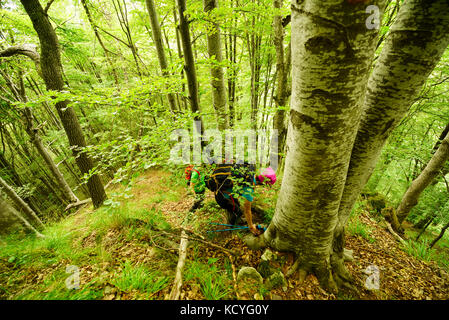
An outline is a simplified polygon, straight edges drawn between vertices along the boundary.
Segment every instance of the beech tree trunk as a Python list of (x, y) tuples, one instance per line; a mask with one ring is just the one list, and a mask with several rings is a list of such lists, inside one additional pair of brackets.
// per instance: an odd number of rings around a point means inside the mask
[(19, 220), (27, 229), (36, 234), (37, 237), (43, 238), (44, 236), (35, 228), (29, 223), (27, 219), (26, 219), (21, 215), (12, 207), (0, 196), (0, 215), (5, 216), (5, 217), (12, 216)]
[(20, 197), (14, 190), (12, 187), (10, 187), (0, 176), (0, 187), (13, 202), (19, 210), (26, 214), (29, 218), (35, 221), (39, 229), (43, 229), (44, 225), (40, 218), (36, 215), (36, 214)]
[[(37, 33), (41, 44), (41, 65), (42, 75), (48, 90), (61, 91), (64, 89), (64, 83), (62, 75), (62, 68), (58, 40), (55, 32), (49, 21), (47, 16), (38, 0), (21, 0), (24, 7), (32, 22), (33, 26)], [(56, 103), (55, 105), (67, 136), (74, 156), (77, 164), (83, 174), (88, 174), (94, 168), (92, 160), (86, 153), (80, 150), (86, 146), (86, 141), (76, 114), (72, 107), (68, 106), (69, 101), (65, 100)], [(88, 180), (87, 184), (92, 201), (95, 208), (100, 207), (106, 198), (106, 194), (102, 183), (98, 174), (93, 174)]]
[[(162, 33), (161, 32), (159, 20), (153, 0), (146, 0), (147, 10), (148, 10), (151, 26), (154, 44), (155, 44), (158, 57), (159, 63), (162, 73), (164, 77), (169, 77), (168, 65), (163, 45)], [(170, 108), (172, 112), (176, 112), (177, 110), (175, 95), (173, 93), (169, 93), (167, 96)]]
[(341, 256), (344, 243), (344, 226), (359, 195), (372, 173), (375, 167), (387, 138), (403, 117), (419, 92), (449, 43), (449, 3), (445, 0), (432, 1), (418, 0), (408, 0), (402, 4), (397, 17), (389, 32), (381, 53), (370, 76), (366, 93), (363, 113), (354, 145), (344, 190), (339, 209), (339, 220), (335, 233), (335, 239), (334, 250), (337, 256)]
[[(265, 244), (278, 250), (295, 252), (297, 256), (296, 266), (302, 279), (307, 273), (314, 273), (322, 286), (332, 291), (337, 290), (336, 282), (343, 284), (350, 280), (347, 271), (334, 265), (331, 258), (334, 229), (338, 220), (338, 209), (346, 178), (346, 174), (363, 104), (363, 98), (376, 43), (378, 30), (365, 28), (365, 4), (349, 5), (346, 0), (330, 1), (307, 0), (292, 2), (292, 95), (287, 137), (287, 153), (285, 161), (285, 171), (274, 216), (267, 230), (259, 240), (258, 246)], [(382, 11), (384, 1), (373, 1)]]
[(449, 158), (449, 134), (444, 138), (441, 142), (437, 150), (431, 159), (421, 173), (411, 184), (403, 196), (401, 202), (396, 211), (396, 213), (399, 223), (402, 223), (408, 215), (413, 207), (417, 204), (421, 194), (429, 184), (433, 181)]
[[(284, 153), (285, 140), (287, 129), (285, 125), (285, 116), (288, 103), (287, 99), (288, 97), (288, 84), (287, 79), (290, 67), (291, 46), (287, 47), (287, 56), (284, 55), (284, 34), (283, 19), (282, 15), (276, 14), (273, 22), (274, 32), (274, 43), (276, 50), (276, 92), (274, 99), (277, 109), (273, 119), (273, 128), (278, 130), (278, 148), (280, 153)], [(275, 10), (280, 10), (282, 7), (282, 0), (274, 0), (273, 3)], [(278, 163), (281, 163), (281, 156), (279, 156)]]
[(201, 126), (199, 134), (202, 135), (204, 129), (204, 125), (201, 118), (200, 114), (200, 108), (198, 96), (198, 83), (196, 73), (195, 63), (193, 53), (188, 21), (185, 15), (186, 8), (186, 4), (185, 0), (177, 0), (179, 15), (179, 29), (183, 51), (185, 63), (184, 68), (186, 74), (188, 85), (189, 94), (190, 106), (192, 113), (196, 113), (194, 120), (201, 122)]
[[(221, 64), (223, 59), (222, 56), (222, 48), (220, 30), (218, 23), (210, 23), (212, 30), (207, 30), (207, 41), (209, 58), (211, 59), (211, 70), (210, 68), (213, 103), (214, 109), (216, 113), (217, 121), (219, 130), (224, 130), (229, 127), (229, 123), (227, 109), (226, 86), (225, 88), (224, 73)], [(218, 0), (203, 0), (204, 10), (207, 13), (211, 13), (214, 9), (218, 8)]]
[(433, 240), (429, 246), (429, 248), (433, 248), (434, 245), (443, 237), (445, 232), (449, 227), (449, 223), (447, 223), (441, 230), (439, 235)]
[(27, 125), (26, 130), (30, 137), (32, 142), (47, 165), (48, 168), (51, 172), (59, 185), (61, 189), (63, 194), (68, 201), (74, 203), (79, 201), (78, 197), (74, 193), (67, 182), (59, 169), (53, 160), (48, 151), (45, 147), (40, 137), (37, 129), (33, 127), (32, 122), (32, 113), (31, 108), (27, 107), (24, 110), (25, 118)]

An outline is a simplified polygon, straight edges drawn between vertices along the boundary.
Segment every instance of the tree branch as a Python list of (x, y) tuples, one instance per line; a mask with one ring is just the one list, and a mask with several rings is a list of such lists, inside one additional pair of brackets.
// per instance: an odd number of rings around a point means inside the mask
[(52, 5), (55, 0), (49, 0), (49, 1), (44, 9), (44, 12), (47, 14), (48, 11), (51, 5)]
[(35, 49), (33, 45), (27, 44), (22, 45), (12, 46), (8, 48), (1, 51), (0, 52), (0, 58), (10, 57), (16, 55), (24, 55), (33, 60), (36, 66), (37, 71), (41, 76), (40, 63), (40, 55)]

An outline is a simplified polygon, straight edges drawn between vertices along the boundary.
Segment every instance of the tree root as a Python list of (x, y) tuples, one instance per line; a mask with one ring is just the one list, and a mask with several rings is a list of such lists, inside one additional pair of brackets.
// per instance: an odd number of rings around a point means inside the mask
[[(306, 261), (300, 259), (300, 257), (297, 257), (294, 263), (285, 274), (286, 277), (291, 277), (298, 271), (299, 282), (303, 283), (309, 274), (314, 274), (317, 278), (322, 288), (329, 292), (337, 294), (339, 290), (347, 289), (358, 295), (359, 292), (351, 275), (344, 264), (345, 261), (353, 261), (354, 259), (352, 250), (342, 249), (340, 253), (333, 252), (329, 261), (323, 261), (323, 263), (319, 265), (311, 265)], [(259, 250), (269, 247), (277, 250), (273, 244), (264, 235), (260, 236), (248, 235), (243, 239), (246, 245), (252, 250)]]

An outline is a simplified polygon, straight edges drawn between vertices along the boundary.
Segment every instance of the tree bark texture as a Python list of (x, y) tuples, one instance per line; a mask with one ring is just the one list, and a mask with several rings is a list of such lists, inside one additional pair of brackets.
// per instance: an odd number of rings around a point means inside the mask
[(198, 96), (198, 83), (196, 73), (195, 64), (192, 47), (188, 21), (185, 15), (186, 8), (186, 4), (185, 0), (177, 0), (179, 15), (179, 29), (183, 51), (185, 63), (184, 68), (186, 74), (188, 85), (190, 105), (192, 113), (197, 113), (194, 118), (197, 121), (201, 121), (201, 130), (200, 134), (202, 135), (204, 128), (200, 114), (200, 108)]
[[(21, 0), (24, 7), (32, 22), (33, 26), (37, 33), (41, 44), (41, 65), (42, 75), (48, 90), (61, 91), (65, 88), (62, 73), (62, 69), (59, 44), (56, 34), (48, 18), (38, 0)], [(68, 139), (77, 164), (83, 174), (88, 174), (94, 168), (92, 160), (86, 153), (79, 149), (86, 147), (86, 141), (76, 114), (73, 108), (68, 105), (69, 101), (65, 100), (56, 103), (55, 105)], [(89, 178), (87, 183), (94, 207), (99, 208), (107, 197), (103, 185), (98, 175), (94, 174)]]
[[(413, 0), (407, 0), (401, 7), (394, 23), (390, 29), (381, 53), (370, 76), (365, 96), (364, 109), (352, 153), (344, 190), (339, 209), (339, 222), (335, 231), (335, 238), (344, 239), (344, 226), (359, 195), (372, 173), (375, 167), (387, 138), (403, 117), (418, 94), (430, 73), (434, 68), (449, 43), (449, 3), (444, 0), (435, 1)], [(342, 243), (335, 243), (334, 251), (341, 253)]]
[[(288, 86), (287, 78), (290, 67), (291, 46), (287, 47), (287, 56), (284, 55), (284, 35), (283, 18), (281, 14), (276, 14), (273, 21), (274, 35), (274, 43), (276, 51), (276, 93), (274, 99), (275, 100), (277, 109), (273, 119), (273, 127), (278, 130), (278, 146), (280, 154), (284, 152), (285, 140), (287, 129), (285, 123), (286, 108), (288, 104), (287, 97), (288, 99)], [(280, 10), (282, 7), (282, 0), (274, 0), (273, 3), (275, 10)], [(281, 163), (281, 157), (279, 156), (278, 162)]]
[(449, 134), (444, 138), (441, 142), (437, 150), (431, 159), (421, 173), (411, 184), (403, 196), (401, 202), (397, 208), (396, 213), (399, 223), (402, 223), (408, 215), (413, 207), (417, 204), (421, 194), (429, 184), (433, 181), (449, 158)]
[[(221, 64), (223, 60), (222, 55), (222, 49), (220, 29), (218, 23), (210, 23), (210, 28), (207, 32), (207, 42), (209, 58), (211, 59), (211, 70), (210, 68), (213, 104), (217, 119), (218, 127), (219, 130), (224, 130), (228, 128), (229, 124), (227, 108), (226, 88), (225, 85), (223, 68)], [(207, 13), (212, 13), (214, 9), (218, 9), (218, 0), (203, 0), (204, 10)]]
[[(331, 257), (334, 229), (338, 220), (338, 209), (345, 182), (350, 156), (362, 110), (365, 89), (377, 39), (377, 30), (367, 29), (365, 25), (366, 16), (364, 4), (350, 5), (345, 1), (331, 1), (305, 0), (307, 1), (292, 1), (292, 95), (287, 137), (287, 150), (284, 175), (274, 217), (268, 229), (264, 234), (264, 240), (270, 246), (280, 250), (294, 251), (297, 255), (297, 264), (301, 274), (312, 272), (316, 275), (323, 286), (330, 289), (336, 289), (336, 281), (347, 276), (343, 271), (333, 269), (331, 265)], [(383, 8), (383, 1), (375, 1), (376, 5)]]
[[(162, 35), (159, 20), (153, 0), (146, 0), (147, 10), (148, 10), (151, 26), (152, 31), (153, 39), (156, 49), (161, 70), (164, 77), (169, 77), (170, 75), (168, 69), (168, 65), (164, 49)], [(172, 93), (168, 93), (167, 97), (171, 111), (176, 113), (177, 109), (175, 95)]]
[(20, 197), (14, 190), (11, 186), (9, 186), (0, 176), (0, 187), (16, 206), (20, 211), (24, 213), (31, 219), (35, 221), (39, 229), (43, 229), (44, 225), (40, 218), (37, 215)]

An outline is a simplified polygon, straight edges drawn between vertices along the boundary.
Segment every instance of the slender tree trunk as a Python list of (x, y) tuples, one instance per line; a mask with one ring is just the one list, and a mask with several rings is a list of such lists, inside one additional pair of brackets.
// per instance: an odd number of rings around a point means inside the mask
[(43, 229), (44, 225), (40, 218), (36, 215), (36, 214), (19, 196), (14, 190), (12, 187), (10, 187), (0, 176), (0, 187), (6, 194), (14, 203), (20, 211), (24, 212), (28, 217), (34, 220), (39, 228), (39, 229)]
[(408, 215), (411, 210), (418, 202), (420, 195), (439, 173), (441, 169), (448, 160), (449, 158), (449, 134), (447, 134), (445, 138), (442, 140), (440, 145), (434, 155), (418, 177), (413, 181), (405, 193), (397, 209), (396, 213), (399, 223), (402, 223)]
[(17, 218), (18, 220), (22, 222), (27, 229), (36, 234), (36, 236), (41, 238), (45, 237), (35, 228), (34, 228), (32, 224), (27, 221), (29, 220), (26, 219), (21, 215), (3, 199), (0, 194), (0, 215), (8, 216), (13, 216)]
[(142, 72), (141, 72), (139, 60), (143, 63), (140, 57), (137, 52), (137, 48), (133, 42), (127, 15), (127, 9), (126, 2), (123, 0), (121, 4), (121, 0), (112, 0), (113, 5), (115, 9), (117, 18), (119, 22), (121, 28), (125, 35), (127, 39), (127, 46), (131, 51), (134, 61), (136, 65), (138, 75), (142, 80)]
[[(289, 65), (291, 47), (288, 47), (287, 55), (284, 59), (284, 28), (282, 23), (283, 17), (277, 13), (274, 18), (273, 24), (274, 30), (274, 43), (276, 51), (276, 70), (277, 74), (276, 89), (276, 93), (274, 99), (276, 103), (276, 111), (273, 120), (273, 128), (278, 131), (278, 144), (279, 152), (283, 154), (285, 143), (285, 139), (287, 131), (285, 124), (285, 116), (288, 102), (287, 100), (288, 96), (287, 77), (289, 72), (290, 64)], [(275, 10), (280, 10), (282, 7), (282, 0), (274, 0), (273, 3)], [(281, 163), (282, 159), (280, 154), (278, 158), (278, 163)]]
[[(55, 32), (38, 0), (21, 0), (23, 5), (33, 24), (33, 26), (37, 33), (41, 44), (41, 64), (42, 74), (48, 90), (63, 91), (64, 85), (58, 40)], [(64, 100), (56, 103), (55, 105), (67, 136), (78, 166), (83, 174), (89, 174), (94, 167), (92, 160), (87, 153), (79, 149), (86, 147), (86, 141), (77, 117), (75, 112), (72, 107), (68, 106), (68, 101)], [(94, 174), (89, 178), (87, 183), (94, 207), (99, 208), (107, 197), (103, 185), (98, 175)]]
[(118, 90), (120, 90), (119, 82), (118, 80), (118, 76), (115, 68), (110, 57), (109, 52), (105, 46), (102, 39), (99, 34), (98, 29), (90, 13), (90, 11), (87, 5), (86, 0), (81, 0), (81, 2), (83, 6), (87, 16), (90, 24), (98, 41), (104, 52), (106, 60), (110, 67), (112, 71), (115, 83)]
[(50, 170), (60, 187), (66, 199), (70, 202), (78, 202), (79, 200), (72, 190), (63, 176), (59, 169), (54, 162), (48, 151), (45, 147), (38, 133), (37, 129), (34, 128), (32, 124), (32, 115), (31, 108), (27, 107), (24, 110), (26, 122), (27, 122), (27, 131), (30, 136), (32, 142), (47, 165), (48, 169)]
[[(229, 112), (228, 116), (229, 120), (229, 127), (234, 127), (235, 111), (235, 99), (236, 85), (237, 71), (236, 73), (237, 66), (236, 62), (237, 48), (237, 34), (236, 30), (237, 22), (237, 16), (233, 13), (232, 20), (232, 25), (228, 31), (229, 35), (226, 37), (225, 35), (225, 40), (227, 39), (229, 40), (224, 42), (227, 44), (226, 53), (226, 59), (229, 61), (230, 65), (227, 69), (227, 73), (228, 101)], [(231, 0), (230, 7), (233, 8), (234, 1)]]
[[(212, 30), (207, 30), (207, 42), (209, 58), (211, 59), (211, 67), (210, 71), (211, 75), (211, 80), (213, 104), (217, 119), (218, 129), (222, 131), (229, 127), (229, 122), (227, 110), (227, 103), (225, 82), (223, 69), (221, 65), (223, 59), (222, 56), (222, 49), (219, 23), (211, 23)], [(203, 0), (204, 10), (207, 13), (211, 13), (218, 8), (218, 0)]]
[(433, 248), (434, 245), (443, 237), (445, 232), (449, 227), (449, 223), (447, 223), (441, 230), (440, 234), (433, 240), (429, 246), (429, 248)]
[(433, 214), (433, 215), (427, 218), (425, 222), (425, 224), (421, 229), (419, 233), (415, 239), (416, 242), (420, 237), (426, 230), (434, 220), (436, 218), (436, 214)]
[[(77, 202), (79, 201), (71, 189), (46, 149), (43, 144), (38, 133), (37, 129), (34, 128), (33, 123), (33, 118), (32, 109), (29, 107), (25, 107), (23, 110), (24, 119), (26, 124), (26, 131), (30, 137), (32, 142), (36, 148), (38, 152), (42, 157), (47, 165), (48, 168), (52, 173), (56, 180), (60, 186), (64, 195), (69, 202)], [(25, 88), (23, 82), (22, 75), (20, 75), (20, 90), (15, 90), (15, 85), (10, 81), (11, 88), (15, 92), (17, 92), (17, 97), (18, 101), (23, 102), (27, 102), (27, 98), (25, 92)], [(28, 50), (29, 54), (33, 56), (34, 62), (40, 64), (40, 55), (32, 49)], [(9, 50), (9, 48), (5, 50)]]
[[(302, 279), (309, 273), (314, 273), (322, 286), (333, 291), (337, 289), (336, 284), (346, 284), (350, 279), (349, 273), (339, 265), (335, 265), (332, 256), (332, 246), (335, 227), (338, 221), (338, 209), (344, 186), (352, 148), (362, 110), (364, 94), (377, 38), (378, 31), (365, 28), (366, 13), (364, 4), (348, 6), (346, 0), (327, 2), (316, 0), (292, 1), (292, 95), (287, 137), (287, 145), (288, 149), (285, 161), (285, 171), (274, 216), (267, 230), (256, 245), (265, 244), (283, 251), (294, 251), (298, 257), (295, 265)], [(372, 3), (383, 9), (383, 1), (375, 1)]]
[[(147, 10), (148, 10), (151, 26), (154, 44), (155, 44), (158, 57), (159, 63), (163, 76), (167, 78), (171, 75), (168, 70), (168, 66), (166, 57), (163, 45), (162, 35), (159, 21), (155, 6), (153, 0), (146, 0)], [(177, 110), (175, 95), (173, 93), (169, 93), (167, 96), (170, 108), (172, 112), (176, 112)]]
[(184, 68), (186, 74), (188, 85), (189, 94), (190, 106), (192, 113), (196, 113), (194, 119), (201, 122), (200, 134), (202, 135), (204, 127), (200, 114), (200, 108), (198, 96), (198, 83), (196, 74), (195, 63), (192, 48), (188, 21), (185, 15), (186, 8), (186, 4), (185, 0), (177, 0), (179, 15), (179, 28), (181, 39), (185, 63)]
[[(178, 55), (179, 59), (183, 59), (182, 45), (181, 43), (180, 36), (180, 32), (178, 26), (178, 20), (176, 7), (175, 5), (173, 12), (174, 19), (176, 27), (176, 40)], [(186, 90), (185, 91), (184, 77), (185, 69), (184, 71), (184, 67), (181, 72), (182, 86), (182, 94), (185, 94)], [(187, 100), (183, 95), (181, 95), (182, 105), (183, 105), (183, 109), (187, 110), (188, 109)], [(181, 104), (179, 101), (179, 97), (180, 95), (178, 93), (178, 104), (181, 110)]]
[[(444, 0), (435, 1), (415, 0), (407, 0), (401, 7), (397, 17), (389, 32), (381, 53), (370, 76), (366, 93), (363, 113), (351, 156), (351, 160), (339, 209), (339, 221), (336, 231), (335, 238), (344, 240), (344, 226), (359, 195), (372, 173), (378, 160), (387, 138), (405, 114), (443, 53), (449, 42), (449, 3)], [(341, 255), (343, 243), (336, 243), (334, 249), (337, 255)]]

